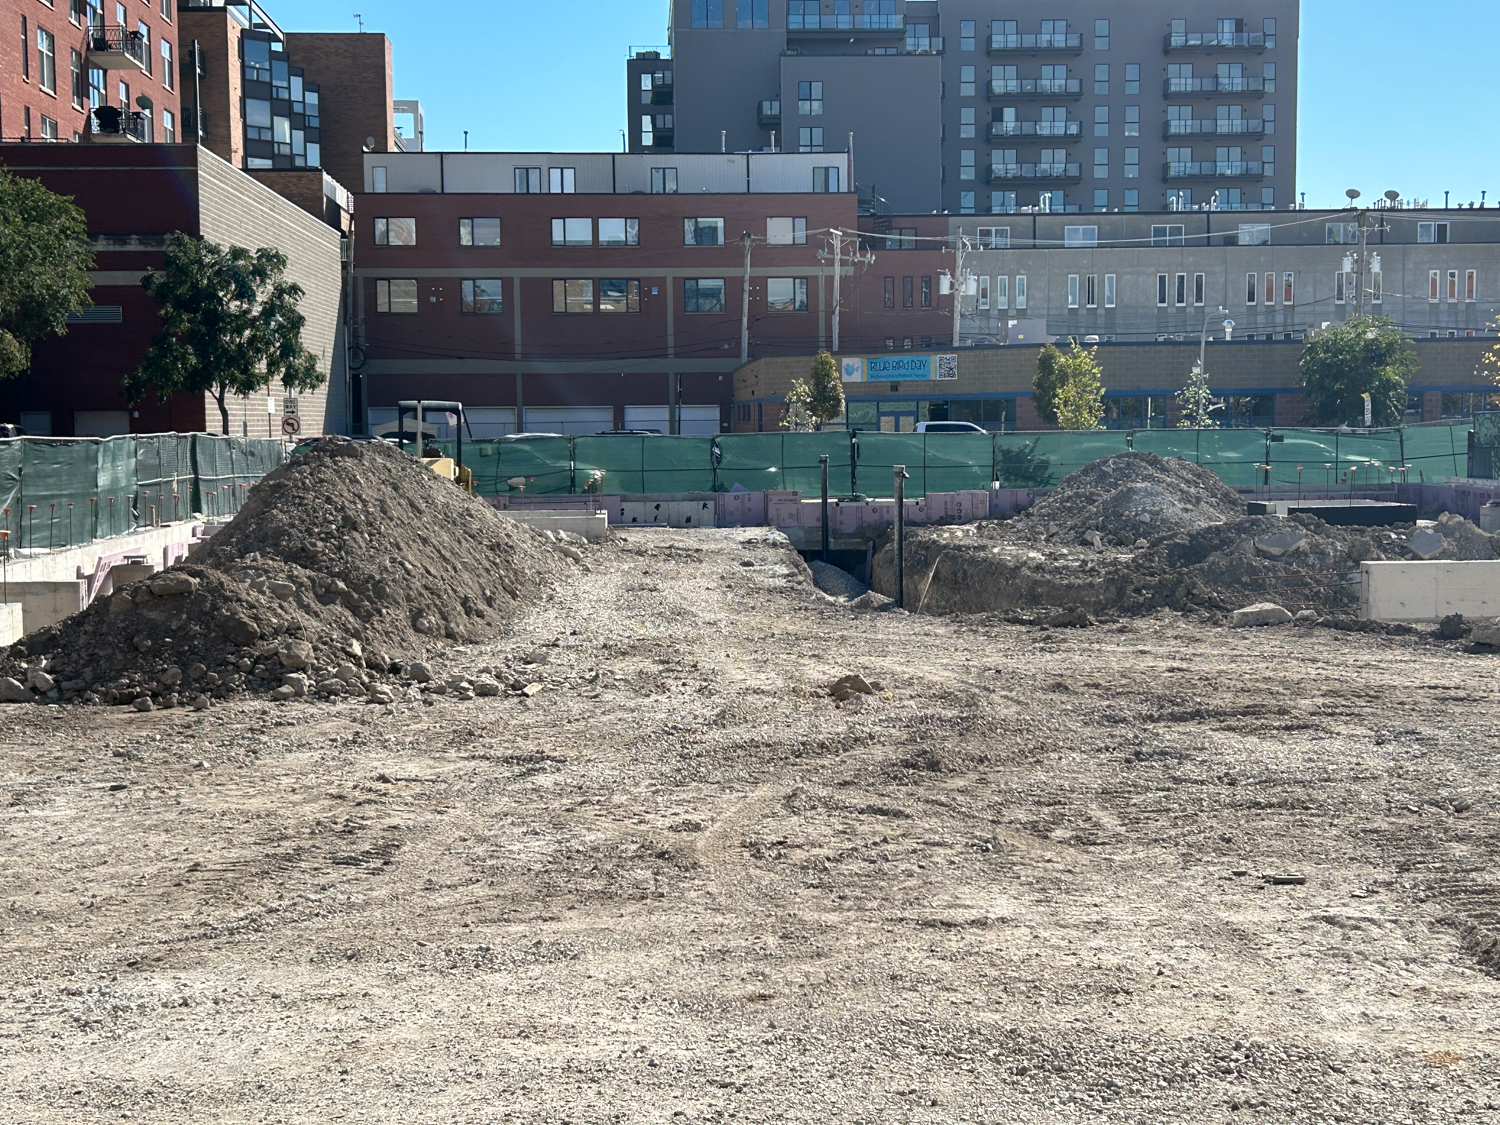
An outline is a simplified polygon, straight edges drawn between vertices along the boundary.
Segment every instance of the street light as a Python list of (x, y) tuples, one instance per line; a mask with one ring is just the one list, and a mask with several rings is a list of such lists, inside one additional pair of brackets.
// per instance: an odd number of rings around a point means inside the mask
[(1195, 374), (1202, 374), (1205, 368), (1206, 352), (1206, 345), (1210, 323), (1216, 317), (1222, 320), (1226, 334), (1226, 340), (1230, 339), (1235, 322), (1229, 318), (1228, 310), (1221, 306), (1214, 310), (1206, 313), (1204, 324), (1200, 340), (1200, 353), (1195, 370)]

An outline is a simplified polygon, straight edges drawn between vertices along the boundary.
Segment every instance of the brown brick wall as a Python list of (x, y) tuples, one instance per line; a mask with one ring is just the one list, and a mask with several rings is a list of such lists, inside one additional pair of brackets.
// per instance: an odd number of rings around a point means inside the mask
[(319, 84), (323, 168), (349, 191), (363, 191), (363, 152), (366, 139), (374, 138), (373, 152), (388, 152), (397, 150), (392, 115), (393, 89), (392, 46), (382, 33), (287, 33), (287, 49), (293, 65), (303, 67), (305, 81)]
[[(238, 169), (243, 166), (243, 89), (239, 25), (222, 9), (181, 10), (179, 18), (187, 48), (182, 58), (183, 103), (190, 105), (194, 97), (190, 42), (197, 40), (204, 59), (204, 74), (197, 81), (204, 117), (203, 146)], [(192, 143), (197, 136), (190, 127), (183, 133), (183, 140)]]

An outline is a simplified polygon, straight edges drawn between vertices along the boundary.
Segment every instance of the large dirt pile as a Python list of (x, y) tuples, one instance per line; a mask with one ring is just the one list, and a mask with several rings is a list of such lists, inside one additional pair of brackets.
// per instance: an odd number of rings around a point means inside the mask
[[(1014, 519), (945, 528), (909, 529), (906, 568), (906, 605), (930, 613), (1001, 613), (1028, 620), (1044, 620), (1061, 611), (1081, 610), (1098, 614), (1139, 614), (1159, 609), (1224, 614), (1254, 602), (1273, 601), (1292, 611), (1310, 609), (1322, 615), (1352, 615), (1358, 603), (1358, 564), (1368, 560), (1411, 559), (1416, 527), (1350, 528), (1330, 526), (1313, 516), (1248, 517), (1242, 499), (1210, 472), (1192, 464), (1141, 453), (1125, 453), (1091, 465), (1064, 480), (1056, 491)], [(1497, 558), (1496, 541), (1462, 518), (1449, 514), (1426, 532), (1443, 536), (1442, 548), (1433, 557), (1449, 559)], [(894, 551), (889, 543), (876, 556), (874, 589), (895, 596)]]
[(251, 491), (243, 510), (186, 563), (99, 599), (80, 615), (28, 637), (0, 659), (0, 677), (8, 676), (41, 697), (113, 703), (151, 699), (154, 705), (196, 702), (246, 689), (277, 690), (289, 674), (294, 695), (374, 692), (382, 681), (404, 673), (447, 642), (480, 640), (500, 632), (566, 562), (537, 533), (503, 517), (390, 446), (331, 438), (271, 473)]

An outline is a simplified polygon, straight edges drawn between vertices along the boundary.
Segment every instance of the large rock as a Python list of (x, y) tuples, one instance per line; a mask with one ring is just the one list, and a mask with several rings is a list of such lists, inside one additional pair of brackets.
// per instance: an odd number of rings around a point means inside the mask
[(419, 684), (427, 683), (433, 680), (433, 675), (429, 666), (422, 662), (414, 662), (407, 668), (407, 673), (411, 680)]
[(836, 701), (844, 702), (856, 695), (874, 695), (874, 690), (864, 678), (856, 674), (851, 674), (840, 678), (829, 685), (828, 691)]
[(1422, 528), (1414, 533), (1409, 543), (1412, 552), (1418, 559), (1429, 560), (1438, 556), (1447, 547), (1447, 541), (1442, 534), (1430, 528)]
[(153, 578), (148, 584), (152, 593), (159, 597), (179, 596), (193, 593), (198, 588), (198, 580), (190, 575), (183, 573), (169, 572)]
[(267, 591), (280, 600), (285, 601), (291, 600), (296, 592), (296, 586), (291, 582), (279, 580), (272, 580), (267, 585)]
[(1233, 626), (1237, 628), (1280, 625), (1292, 622), (1293, 616), (1286, 609), (1273, 603), (1259, 603), (1236, 611), (1233, 616)]
[(15, 703), (29, 703), (34, 701), (35, 697), (31, 691), (15, 679), (8, 677), (0, 678), (0, 702)]
[(1254, 540), (1254, 548), (1256, 552), (1270, 558), (1278, 559), (1301, 550), (1305, 549), (1308, 539), (1307, 533), (1297, 528), (1288, 528)]
[(278, 654), (281, 664), (292, 671), (296, 671), (306, 668), (313, 658), (314, 653), (313, 646), (305, 640), (295, 639), (286, 642), (280, 649)]
[(225, 638), (242, 647), (252, 645), (262, 634), (256, 623), (242, 616), (227, 613), (220, 616), (215, 623), (218, 630)]
[(1473, 644), (1491, 647), (1500, 648), (1500, 622), (1492, 622), (1483, 625), (1477, 624), (1473, 625), (1469, 634), (1469, 639)]

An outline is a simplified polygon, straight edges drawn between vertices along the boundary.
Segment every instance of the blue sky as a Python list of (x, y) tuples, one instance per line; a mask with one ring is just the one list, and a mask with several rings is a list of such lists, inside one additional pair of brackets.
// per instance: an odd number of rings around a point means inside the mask
[[(1500, 71), (1493, 54), (1500, 37), (1500, 5), (1491, 0), (1439, 0), (1432, 9), (1403, 0), (1306, 0), (1303, 16), (1298, 182), (1310, 206), (1343, 205), (1345, 188), (1356, 187), (1370, 200), (1389, 189), (1441, 206), (1445, 189), (1455, 204), (1479, 199), (1483, 189), (1491, 203), (1500, 201), (1500, 152), (1492, 107), (1500, 102)], [(664, 43), (667, 0), (571, 0), (567, 3), (508, 0), (264, 0), (286, 30), (357, 30), (354, 12), (362, 13), (366, 30), (382, 30), (393, 40), (397, 95), (423, 101), (429, 148), (460, 149), (467, 128), (470, 148), (504, 150), (618, 150), (624, 115), (624, 59), (629, 46)]]

